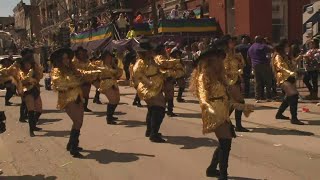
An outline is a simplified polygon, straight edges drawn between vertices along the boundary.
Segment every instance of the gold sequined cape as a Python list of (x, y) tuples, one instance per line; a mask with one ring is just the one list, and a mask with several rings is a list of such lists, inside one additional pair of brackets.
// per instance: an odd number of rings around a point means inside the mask
[[(76, 58), (75, 57), (72, 61), (73, 66), (79, 71), (86, 74), (83, 78), (83, 83), (91, 83), (98, 79), (98, 75), (95, 71), (97, 70), (96, 64), (94, 63), (88, 62), (90, 61), (85, 62), (81, 61)], [(92, 73), (89, 72), (92, 71)]]
[(280, 54), (276, 54), (273, 58), (272, 60), (272, 64), (274, 71), (277, 82), (277, 85), (281, 85), (283, 83), (291, 76), (295, 76), (294, 69), (293, 65), (292, 64), (288, 58), (283, 58)]
[(172, 58), (169, 59), (165, 57), (162, 55), (156, 55), (154, 59), (155, 63), (160, 67), (160, 71), (164, 74), (167, 76), (165, 77), (171, 77), (177, 79), (183, 77), (185, 74), (185, 69), (182, 64), (180, 59), (176, 59)]
[(162, 73), (160, 72), (159, 68), (156, 63), (155, 64), (153, 60), (147, 61), (140, 59), (139, 58), (133, 68), (134, 78), (138, 85), (137, 87), (137, 91), (140, 98), (144, 100), (147, 100), (157, 95), (162, 92), (164, 77)]
[(99, 75), (100, 85), (99, 91), (104, 94), (106, 94), (109, 88), (110, 89), (112, 87), (118, 87), (117, 80), (118, 79), (121, 77), (122, 73), (122, 69), (118, 68), (118, 66), (117, 66), (114, 68), (109, 65), (105, 65), (102, 61), (100, 63), (96, 63), (96, 66), (100, 68), (98, 69), (101, 70), (101, 74)]
[(36, 87), (39, 89), (40, 89), (40, 85), (39, 83), (40, 81), (43, 77), (43, 69), (41, 65), (35, 64), (35, 67), (31, 69), (27, 72), (25, 72), (20, 69), (19, 72), (19, 80), (20, 80), (22, 84), (22, 88), (23, 92), (29, 91), (30, 90), (35, 87)]
[(81, 81), (81, 77), (76, 76), (74, 72), (69, 70), (61, 70), (57, 68), (53, 68), (51, 72), (51, 79), (52, 85), (54, 90), (58, 92), (58, 96), (57, 109), (65, 109), (66, 106), (71, 102), (73, 102), (80, 98), (83, 100), (83, 96), (81, 86), (82, 82)]
[(10, 81), (17, 87), (17, 92), (20, 94), (22, 94), (22, 90), (23, 90), (22, 84), (20, 80), (19, 72), (19, 68), (18, 68), (17, 64), (14, 64), (7, 68), (1, 67), (0, 70), (0, 84), (4, 84), (5, 82)]
[(240, 77), (243, 73), (243, 69), (245, 65), (245, 62), (242, 55), (239, 53), (227, 52), (226, 55), (226, 59), (225, 57), (224, 63), (226, 78), (228, 85), (234, 85), (238, 81)]
[(229, 107), (230, 105), (225, 85), (224, 85), (218, 81), (213, 81), (215, 82), (210, 83), (209, 87), (205, 87), (209, 85), (205, 84), (206, 77), (205, 75), (201, 73), (198, 78), (198, 86), (197, 95), (199, 99), (200, 103), (200, 106), (202, 110), (203, 132), (205, 134), (209, 133), (214, 132), (217, 127), (218, 127), (226, 121), (230, 121), (229, 116)]

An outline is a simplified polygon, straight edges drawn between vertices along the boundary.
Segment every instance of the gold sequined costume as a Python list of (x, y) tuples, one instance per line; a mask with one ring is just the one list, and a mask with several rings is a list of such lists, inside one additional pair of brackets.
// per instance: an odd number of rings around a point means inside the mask
[(146, 101), (156, 96), (162, 92), (163, 85), (164, 81), (164, 77), (162, 73), (160, 71), (158, 67), (154, 62), (153, 60), (148, 61), (140, 59), (139, 59), (134, 66), (133, 70), (134, 74), (134, 78), (138, 85), (137, 87), (137, 91), (140, 98)]
[(272, 62), (273, 67), (276, 79), (279, 86), (285, 82), (290, 77), (295, 77), (294, 66), (291, 61), (287, 58), (283, 58), (281, 55), (277, 54), (275, 54), (275, 55)]
[(122, 69), (121, 69), (117, 67), (114, 68), (109, 65), (105, 65), (104, 63), (100, 61), (100, 63), (96, 63), (96, 65), (101, 72), (100, 76), (99, 77), (100, 82), (99, 91), (104, 94), (106, 94), (108, 89), (113, 88), (111, 87), (118, 88), (117, 79), (119, 79), (121, 77), (122, 73)]
[(17, 88), (18, 93), (21, 94), (22, 94), (22, 85), (20, 79), (19, 73), (19, 69), (17, 64), (14, 64), (7, 68), (0, 68), (0, 84), (4, 84), (6, 82), (11, 81)]
[(229, 51), (230, 52), (226, 53), (226, 57), (224, 61), (225, 70), (226, 78), (228, 85), (234, 85), (239, 82), (239, 79), (240, 77), (243, 73), (243, 69), (245, 65), (245, 62), (241, 54), (240, 53), (236, 53)]

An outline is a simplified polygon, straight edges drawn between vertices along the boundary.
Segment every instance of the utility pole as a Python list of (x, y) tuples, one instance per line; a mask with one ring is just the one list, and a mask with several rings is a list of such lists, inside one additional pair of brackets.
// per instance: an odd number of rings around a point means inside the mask
[(151, 0), (152, 11), (152, 15), (154, 19), (153, 22), (154, 34), (157, 34), (158, 32), (158, 17), (157, 13), (156, 0)]

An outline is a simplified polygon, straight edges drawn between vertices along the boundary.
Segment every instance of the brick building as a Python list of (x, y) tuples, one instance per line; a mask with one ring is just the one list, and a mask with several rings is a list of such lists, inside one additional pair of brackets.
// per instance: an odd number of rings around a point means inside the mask
[[(224, 33), (228, 33), (234, 35), (248, 34), (252, 37), (259, 35), (265, 36), (271, 38), (276, 41), (283, 37), (287, 37), (291, 41), (296, 39), (301, 40), (302, 38), (302, 12), (303, 6), (314, 1), (315, 0), (158, 0), (156, 4), (161, 4), (167, 12), (173, 8), (177, 4), (190, 10), (193, 10), (202, 6), (204, 9), (204, 14), (217, 19)], [(152, 11), (151, 10), (150, 0), (136, 0), (132, 6), (136, 9), (142, 10), (142, 12)], [(140, 4), (144, 4), (145, 5), (142, 9)]]

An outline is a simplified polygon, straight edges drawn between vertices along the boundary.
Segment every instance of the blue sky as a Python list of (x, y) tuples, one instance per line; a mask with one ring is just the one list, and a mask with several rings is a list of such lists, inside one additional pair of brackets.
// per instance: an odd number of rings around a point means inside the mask
[[(21, 0), (0, 0), (0, 17), (5, 17), (11, 15), (13, 16), (13, 9), (17, 4), (17, 3), (21, 1)], [(23, 0), (25, 3), (29, 4), (30, 1), (28, 0)]]

